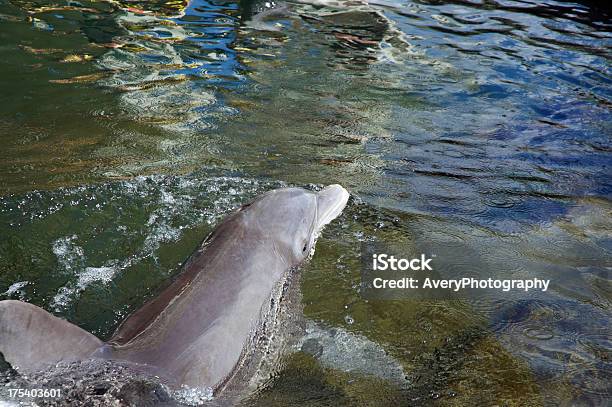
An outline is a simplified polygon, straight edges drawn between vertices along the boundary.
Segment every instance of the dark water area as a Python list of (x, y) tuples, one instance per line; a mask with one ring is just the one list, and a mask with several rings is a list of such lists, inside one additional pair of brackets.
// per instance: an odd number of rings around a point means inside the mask
[[(0, 297), (27, 300), (104, 337), (180, 270), (180, 264), (225, 214), (264, 191), (288, 184), (312, 188), (340, 182), (353, 194), (345, 213), (322, 233), (313, 260), (303, 269), (300, 286), (305, 320), (314, 323), (302, 345), (290, 354), (246, 405), (608, 405), (610, 400), (610, 324), (612, 248), (612, 75), (612, 13), (607, 2), (515, 1), (246, 1), (60, 1), (0, 1)], [(366, 300), (360, 295), (360, 249), (363, 242), (395, 244), (437, 254), (437, 271), (448, 278), (475, 275), (500, 278), (535, 276), (552, 280), (549, 292), (516, 296), (508, 293), (466, 301)]]

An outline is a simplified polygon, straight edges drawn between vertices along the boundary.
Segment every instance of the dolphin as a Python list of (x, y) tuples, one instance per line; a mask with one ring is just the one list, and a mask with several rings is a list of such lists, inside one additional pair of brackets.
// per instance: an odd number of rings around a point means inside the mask
[(258, 336), (265, 335), (267, 325), (278, 313), (278, 304), (284, 286), (292, 271), (302, 264), (314, 251), (315, 241), (321, 229), (341, 213), (349, 198), (348, 192), (339, 185), (331, 185), (316, 193), (299, 188), (283, 188), (267, 192), (234, 212), (224, 219), (185, 262), (177, 278), (162, 292), (123, 321), (109, 340), (104, 342), (90, 333), (31, 304), (13, 300), (0, 301), (0, 350), (7, 362), (19, 371), (30, 372), (42, 370), (61, 361), (75, 361), (98, 358), (128, 362), (169, 381), (171, 385), (212, 389), (215, 394), (223, 388), (250, 356), (257, 353)]

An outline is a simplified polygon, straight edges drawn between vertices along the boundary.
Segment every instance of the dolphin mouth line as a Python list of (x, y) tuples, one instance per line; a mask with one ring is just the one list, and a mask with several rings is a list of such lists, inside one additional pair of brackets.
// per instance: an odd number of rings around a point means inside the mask
[[(316, 243), (324, 228), (328, 224), (341, 214), (347, 203), (350, 195), (343, 187), (337, 184), (333, 184), (324, 188), (316, 194), (315, 219), (312, 229), (311, 234), (310, 251), (306, 259), (309, 260), (314, 255)], [(331, 202), (324, 202), (325, 199), (329, 200), (329, 195), (335, 192), (336, 194)], [(324, 207), (326, 203), (329, 207)]]
[[(317, 198), (316, 215), (316, 224), (315, 229), (318, 234), (324, 227), (341, 214), (348, 201), (350, 194), (341, 186), (337, 184), (333, 184), (326, 187), (317, 193), (316, 200)], [(325, 199), (329, 202), (324, 202)], [(336, 196), (329, 196), (333, 194)], [(324, 207), (326, 203), (328, 206)]]
[(324, 219), (320, 219), (318, 209), (317, 212), (317, 220), (316, 231), (321, 232), (323, 228), (335, 218), (339, 215), (338, 214), (342, 211), (346, 204), (347, 203), (339, 199), (328, 211), (327, 210)]

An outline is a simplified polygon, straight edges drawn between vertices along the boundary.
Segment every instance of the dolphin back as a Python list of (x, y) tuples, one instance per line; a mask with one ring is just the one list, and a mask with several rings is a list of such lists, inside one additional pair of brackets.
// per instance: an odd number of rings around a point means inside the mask
[(34, 305), (19, 301), (11, 300), (0, 301), (0, 351), (12, 366), (22, 371), (36, 371), (61, 361), (69, 361), (89, 358), (103, 343), (98, 338), (73, 324), (65, 320), (61, 319)]

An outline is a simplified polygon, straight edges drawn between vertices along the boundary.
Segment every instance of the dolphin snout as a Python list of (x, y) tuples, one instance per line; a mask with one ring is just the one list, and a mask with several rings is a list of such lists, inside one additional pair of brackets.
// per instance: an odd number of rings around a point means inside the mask
[(346, 205), (349, 197), (348, 191), (338, 184), (334, 184), (326, 187), (324, 189), (317, 193), (317, 226), (319, 230), (338, 216), (339, 216)]

